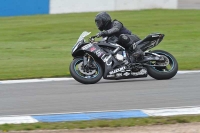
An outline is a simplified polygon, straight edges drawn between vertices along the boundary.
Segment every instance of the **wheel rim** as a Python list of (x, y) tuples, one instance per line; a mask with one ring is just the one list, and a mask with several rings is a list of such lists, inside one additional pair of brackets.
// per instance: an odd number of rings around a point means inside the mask
[[(77, 60), (74, 64), (74, 69), (77, 75), (78, 75), (83, 78), (88, 79), (92, 79), (98, 76), (100, 72), (100, 69), (96, 62), (94, 62), (94, 64), (96, 68), (91, 71), (93, 72), (89, 71), (87, 74), (87, 72), (83, 72), (83, 69), (82, 71), (80, 66), (83, 64), (83, 59), (81, 59)], [(94, 71), (95, 69), (95, 73)]]
[(157, 53), (157, 54), (165, 56), (163, 57), (168, 59), (168, 62), (166, 66), (162, 67), (153, 67), (156, 71), (163, 72), (167, 72), (165, 73), (172, 71), (175, 65), (175, 64), (172, 57), (169, 55), (164, 53), (158, 52)]

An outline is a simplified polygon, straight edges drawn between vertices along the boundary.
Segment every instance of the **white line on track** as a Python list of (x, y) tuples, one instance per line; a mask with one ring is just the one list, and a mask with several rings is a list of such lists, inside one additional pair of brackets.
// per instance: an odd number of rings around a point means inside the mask
[(178, 71), (178, 75), (179, 74), (192, 73), (199, 73), (200, 71), (200, 70), (194, 70), (192, 71)]
[(39, 121), (35, 119), (30, 116), (16, 116), (14, 117), (0, 117), (0, 125), (3, 124), (14, 124), (29, 123), (34, 123), (39, 122)]
[(147, 110), (142, 110), (142, 111), (150, 116), (168, 116), (179, 115), (183, 115), (200, 114), (200, 107), (192, 107), (188, 108), (178, 108), (164, 109), (165, 108), (161, 109)]
[(10, 80), (0, 81), (0, 84), (8, 84), (23, 83), (30, 83), (41, 82), (45, 82), (60, 81), (64, 81), (73, 80), (73, 78), (42, 78), (40, 79), (31, 79), (17, 80)]
[[(45, 82), (60, 81), (64, 81), (75, 80), (72, 78), (42, 78), (40, 79), (31, 79), (17, 80), (10, 80), (0, 81), (0, 84), (9, 84), (24, 83), (32, 83), (41, 82)], [(195, 70), (197, 71), (178, 71), (178, 74), (195, 73), (199, 73), (200, 71), (200, 70)]]
[[(109, 113), (113, 113), (113, 112), (119, 117), (130, 115), (130, 117), (136, 116), (139, 117), (161, 116), (168, 116), (179, 115), (183, 115), (200, 114), (200, 106), (182, 106), (180, 107), (169, 107), (159, 108), (143, 109), (139, 109), (119, 110), (114, 110), (94, 111), (81, 112), (61, 113), (52, 113), (40, 114), (20, 115), (0, 116), (0, 125), (3, 124), (13, 124), (28, 123), (32, 123), (43, 122), (40, 120), (45, 120), (45, 122), (52, 122), (55, 120), (65, 121), (70, 120), (80, 120), (84, 117), (77, 118), (81, 114), (87, 118), (88, 119), (89, 115), (91, 118), (89, 119), (93, 118), (98, 119), (96, 118), (100, 117), (99, 119), (106, 117), (104, 116), (110, 117), (111, 120), (113, 118), (113, 114), (111, 117)], [(126, 114), (128, 110), (128, 112), (132, 111), (131, 116), (130, 114)], [(138, 112), (144, 113), (143, 116), (139, 116), (142, 114), (138, 114)], [(90, 112), (91, 113), (94, 115), (92, 115), (93, 117), (90, 116)], [(100, 116), (99, 117), (99, 113), (104, 114)], [(59, 116), (61, 115), (66, 115), (64, 116)], [(77, 114), (77, 117), (73, 117), (76, 116)], [(62, 119), (65, 118), (66, 120)], [(93, 114), (95, 113), (97, 113), (97, 114)], [(74, 116), (69, 116), (72, 115)]]
[(57, 115), (70, 114), (74, 114), (89, 113), (96, 113), (111, 112), (116, 112), (129, 111), (140, 110), (144, 111), (149, 110), (153, 110), (157, 111), (164, 110), (172, 110), (183, 109), (187, 109), (200, 108), (200, 105), (195, 105), (193, 106), (185, 106), (171, 107), (167, 107), (153, 108), (137, 109), (138, 108), (134, 109), (130, 109), (118, 110), (107, 110), (91, 111), (87, 111), (71, 112), (66, 112), (54, 113), (46, 112), (48, 113), (34, 114), (30, 114), (14, 115), (4, 115), (0, 116), (1, 117), (11, 117), (26, 116), (24, 117), (29, 116), (33, 116), (48, 115)]

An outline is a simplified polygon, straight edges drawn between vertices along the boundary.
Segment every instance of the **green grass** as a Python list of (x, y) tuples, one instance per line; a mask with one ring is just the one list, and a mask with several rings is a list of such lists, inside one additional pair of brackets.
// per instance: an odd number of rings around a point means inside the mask
[(98, 120), (86, 121), (66, 122), (60, 122), (48, 123), (44, 123), (24, 124), (8, 124), (0, 125), (0, 131), (4, 131), (4, 132), (8, 131), (12, 131), (31, 130), (48, 130), (67, 129), (78, 129), (95, 128), (114, 127), (129, 127), (138, 126), (157, 125), (172, 124), (181, 123), (185, 123), (200, 122), (200, 115), (193, 115), (189, 116), (183, 116), (163, 117), (159, 117), (139, 118), (131, 118), (127, 119), (107, 120)]
[[(95, 26), (94, 19), (95, 13), (76, 13), (74, 14), (46, 15), (27, 16), (19, 17), (1, 17), (0, 20), (0, 80), (13, 79), (47, 77), (58, 77), (69, 76), (69, 65), (72, 60), (71, 53), (71, 49), (79, 36), (84, 30), (91, 31), (94, 36), (98, 31)], [(200, 10), (142, 10), (140, 11), (127, 11), (109, 12), (114, 20), (115, 18), (123, 22), (125, 26), (140, 37), (143, 38), (150, 33), (157, 32), (163, 33), (166, 35), (162, 43), (154, 49), (160, 49), (165, 50), (173, 54), (177, 58), (179, 65), (179, 69), (184, 70), (189, 70), (200, 69)]]

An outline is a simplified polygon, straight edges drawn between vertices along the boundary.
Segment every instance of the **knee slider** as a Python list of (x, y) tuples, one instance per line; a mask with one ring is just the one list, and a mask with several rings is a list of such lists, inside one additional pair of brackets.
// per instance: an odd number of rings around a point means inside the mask
[(119, 39), (120, 43), (125, 44), (129, 43), (130, 39), (128, 35), (124, 34), (121, 34), (119, 37)]
[(121, 45), (122, 44), (125, 48), (128, 48), (130, 46), (131, 40), (129, 36), (125, 34), (121, 34), (119, 37), (119, 41)]

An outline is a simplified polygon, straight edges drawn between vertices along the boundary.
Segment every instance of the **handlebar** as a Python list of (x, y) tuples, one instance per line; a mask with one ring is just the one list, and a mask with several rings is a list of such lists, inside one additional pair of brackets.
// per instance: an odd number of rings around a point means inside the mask
[(91, 36), (89, 39), (90, 42), (94, 42), (96, 37), (97, 39), (98, 37), (96, 34), (95, 36)]
[(97, 38), (97, 35), (93, 36), (89, 37), (91, 38)]

